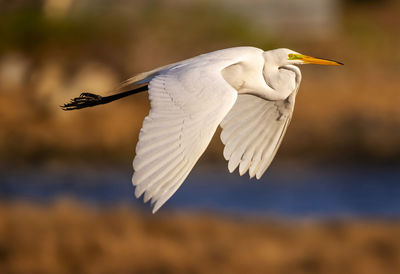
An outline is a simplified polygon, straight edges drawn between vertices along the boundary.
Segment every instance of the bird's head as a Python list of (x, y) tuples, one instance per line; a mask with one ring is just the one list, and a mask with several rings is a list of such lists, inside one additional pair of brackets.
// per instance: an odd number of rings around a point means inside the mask
[(294, 51), (289, 49), (283, 48), (273, 50), (264, 52), (264, 56), (266, 60), (271, 61), (280, 66), (285, 65), (294, 65), (309, 64), (332, 65), (343, 65), (343, 63), (336, 61), (308, 56)]

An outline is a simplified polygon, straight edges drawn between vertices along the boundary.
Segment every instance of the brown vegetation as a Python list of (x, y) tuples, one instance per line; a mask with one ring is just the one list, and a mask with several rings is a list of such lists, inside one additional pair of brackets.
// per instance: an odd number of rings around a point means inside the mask
[(187, 273), (280, 273), (301, 274), (319, 273), (330, 274), (336, 273), (359, 274), (400, 273), (400, 226), (399, 222), (345, 221), (279, 221), (270, 219), (248, 220), (198, 214), (170, 214), (163, 212), (153, 215), (144, 215), (126, 207), (110, 209), (90, 209), (78, 204), (64, 201), (47, 207), (30, 204), (0, 204), (0, 272), (5, 274), (10, 273)]

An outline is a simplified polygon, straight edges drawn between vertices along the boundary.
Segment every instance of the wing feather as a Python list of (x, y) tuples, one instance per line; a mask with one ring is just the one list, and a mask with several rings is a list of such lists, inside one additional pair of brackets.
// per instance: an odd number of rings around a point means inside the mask
[(231, 147), (232, 152), (229, 158), (228, 168), (231, 173), (237, 168), (241, 161), (242, 157), (246, 150), (247, 144), (251, 142), (252, 139), (256, 138), (260, 130), (257, 127), (255, 132), (253, 131), (255, 126), (261, 121), (261, 116), (254, 119), (251, 123), (244, 123), (245, 127), (246, 128), (238, 129), (243, 133), (238, 136), (232, 135), (232, 140), (226, 148)]
[[(256, 126), (263, 120), (263, 116), (258, 113), (253, 115), (254, 119), (250, 122), (243, 120), (239, 123), (243, 127), (236, 127), (235, 126), (236, 130), (230, 132), (230, 136), (223, 141), (226, 145), (224, 150), (224, 154), (225, 158), (231, 158), (233, 152), (237, 153), (238, 146), (244, 150), (252, 138), (256, 138), (258, 134), (260, 134), (263, 129), (264, 128)], [(263, 113), (267, 112), (268, 109), (261, 112)], [(231, 172), (238, 166), (236, 165), (234, 169)], [(242, 154), (239, 156), (242, 156), (243, 152)]]
[(136, 148), (136, 155), (133, 163), (134, 173), (131, 181), (136, 187), (135, 192), (136, 198), (144, 194), (144, 201), (151, 200), (154, 205), (153, 212), (157, 211), (173, 194), (183, 182), (197, 161), (208, 145), (217, 127), (232, 107), (237, 97), (237, 92), (222, 78), (221, 71), (225, 65), (214, 63), (210, 66), (193, 68), (189, 65), (163, 71), (158, 74), (149, 82), (149, 96), (151, 107), (149, 114), (144, 120), (139, 136), (139, 141)]
[(262, 105), (259, 109), (255, 109), (246, 113), (244, 113), (236, 118), (239, 119), (243, 122), (239, 123), (231, 123), (226, 126), (226, 129), (221, 136), (225, 142), (229, 142), (229, 140), (232, 135), (236, 135), (236, 132), (242, 133), (244, 131), (243, 130), (247, 129), (252, 126), (248, 124), (255, 123), (256, 123), (259, 117), (259, 111), (262, 111), (261, 110)]
[(188, 175), (191, 169), (193, 168), (194, 164), (186, 163), (186, 165), (180, 170), (175, 178), (168, 183), (166, 188), (156, 194), (156, 198), (151, 202), (155, 203), (154, 206), (153, 212), (155, 212), (173, 195), (183, 182)]
[(268, 101), (252, 95), (244, 94), (240, 94), (234, 106), (221, 123), (222, 130), (221, 135), (221, 139), (225, 146), (224, 151), (224, 156), (228, 163), (228, 168), (231, 173), (238, 167), (241, 176), (248, 171), (250, 176), (259, 179), (269, 166), (277, 151), (290, 121), (294, 107), (295, 91), (286, 100), (280, 101)]
[(186, 163), (186, 161), (181, 160), (175, 165), (171, 165), (173, 168), (164, 176), (159, 180), (163, 183), (158, 184), (154, 184), (148, 187), (144, 197), (144, 201), (147, 202), (151, 197), (154, 201), (159, 199), (155, 196), (158, 194), (163, 193), (163, 191), (169, 183), (178, 181), (176, 180), (177, 178), (179, 173), (184, 167)]

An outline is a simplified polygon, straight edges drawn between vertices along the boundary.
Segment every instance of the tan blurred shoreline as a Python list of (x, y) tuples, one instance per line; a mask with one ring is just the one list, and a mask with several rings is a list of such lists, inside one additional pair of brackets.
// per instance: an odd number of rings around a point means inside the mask
[(257, 219), (243, 219), (236, 217), (224, 217), (202, 213), (173, 213), (166, 211), (154, 215), (141, 213), (124, 206), (112, 208), (91, 208), (75, 202), (63, 200), (49, 206), (27, 203), (0, 203), (0, 272), (5, 274), (12, 273), (193, 273), (328, 273), (361, 273), (365, 274), (396, 273), (400, 272), (400, 223), (396, 221), (361, 220), (315, 221), (287, 221), (269, 218)]

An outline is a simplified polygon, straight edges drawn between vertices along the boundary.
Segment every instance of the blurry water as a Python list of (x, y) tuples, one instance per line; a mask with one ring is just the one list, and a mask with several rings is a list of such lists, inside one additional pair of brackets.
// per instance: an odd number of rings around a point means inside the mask
[[(272, 167), (259, 182), (255, 179), (249, 180), (247, 175), (240, 177), (237, 173), (229, 174), (226, 167), (204, 168), (196, 168), (178, 191), (167, 203), (162, 210), (203, 210), (221, 212), (226, 212), (232, 214), (260, 214), (293, 217), (343, 217), (343, 216), (396, 218), (400, 217), (400, 169), (393, 167), (356, 167), (314, 168), (298, 169), (288, 166)], [(73, 168), (65, 170), (31, 169), (0, 171), (0, 200), (32, 200), (38, 202), (48, 202), (61, 197), (67, 197), (80, 200), (84, 202), (103, 206), (114, 205), (120, 203), (129, 203), (150, 212), (149, 206), (133, 198), (133, 188), (130, 181), (131, 170), (106, 169), (99, 167)]]

